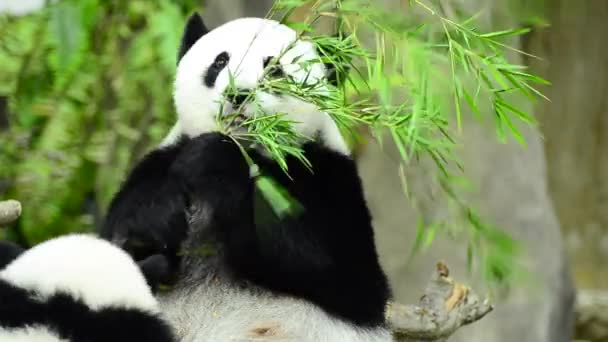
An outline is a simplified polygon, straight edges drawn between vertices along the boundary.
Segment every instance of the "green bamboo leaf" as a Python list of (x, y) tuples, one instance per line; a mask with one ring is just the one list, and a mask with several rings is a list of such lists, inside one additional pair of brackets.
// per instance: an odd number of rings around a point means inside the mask
[(504, 71), (514, 76), (517, 76), (528, 80), (537, 83), (544, 85), (551, 85), (551, 82), (548, 81), (539, 76), (527, 73), (517, 71), (509, 70), (508, 69)]
[(286, 25), (299, 32), (306, 32), (311, 33), (309, 32), (314, 32), (314, 28), (309, 25), (305, 23), (297, 22), (287, 22)]
[(530, 124), (535, 124), (536, 120), (529, 114), (504, 101), (500, 100), (498, 100), (498, 104), (502, 107), (503, 107), (507, 109), (518, 116), (522, 121), (527, 123)]
[(503, 71), (505, 70), (500, 70), (500, 71), (514, 87), (514, 88), (518, 90), (531, 100), (534, 101), (535, 99), (534, 95), (526, 88), (522, 82), (521, 82), (515, 77), (507, 72)]
[(425, 236), (425, 225), (423, 220), (420, 216), (417, 221), (416, 228), (416, 232), (414, 244), (412, 248), (411, 256), (412, 256), (418, 252), (419, 252), (422, 247)]
[(424, 239), (423, 247), (424, 249), (428, 249), (431, 245), (434, 240), (436, 235), (439, 228), (439, 224), (432, 224), (426, 229), (426, 233)]
[(466, 261), (467, 266), (467, 270), (470, 274), (473, 270), (475, 253), (475, 249), (474, 245), (470, 240), (467, 244), (467, 259), (466, 257), (467, 263)]
[(517, 142), (523, 146), (527, 146), (525, 140), (508, 116), (504, 111), (503, 102), (498, 99), (495, 103), (495, 109), (498, 116), (498, 120), (500, 120), (502, 126), (503, 122), (507, 126)]
[(465, 100), (469, 106), (469, 107), (473, 113), (479, 116), (480, 114), (480, 112), (475, 100), (475, 98), (471, 96), (464, 86), (462, 89), (462, 90)]
[(408, 162), (409, 158), (406, 149), (405, 144), (399, 132), (395, 129), (391, 129), (390, 131), (396, 146), (403, 161)]
[(482, 38), (495, 38), (522, 35), (530, 32), (530, 28), (520, 28), (518, 29), (510, 29), (506, 30), (498, 31), (482, 34), (478, 35)]
[(454, 97), (454, 101), (456, 109), (457, 119), (457, 128), (459, 132), (462, 131), (462, 122), (461, 118), (462, 114), (461, 105), (461, 101), (462, 95), (464, 91), (463, 87), (459, 80), (454, 77), (455, 86), (453, 91)]
[(278, 183), (273, 179), (271, 177), (262, 175), (256, 179), (256, 186), (268, 201), (274, 212), (279, 218), (283, 219), (287, 217), (292, 217), (302, 213), (304, 209), (300, 203), (294, 198)]
[(505, 142), (506, 138), (505, 132), (503, 124), (505, 120), (501, 117), (504, 115), (502, 110), (501, 110), (499, 106), (495, 105), (494, 106), (494, 112), (496, 117), (495, 122), (496, 122), (496, 126), (497, 136), (501, 142)]

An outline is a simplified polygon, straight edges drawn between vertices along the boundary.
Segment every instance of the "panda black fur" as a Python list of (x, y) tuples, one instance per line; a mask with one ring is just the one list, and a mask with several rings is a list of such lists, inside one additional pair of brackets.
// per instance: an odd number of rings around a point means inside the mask
[(310, 64), (304, 68), (293, 62), (297, 58), (301, 62), (318, 58), (315, 47), (307, 41), (296, 41), (295, 31), (272, 20), (249, 18), (234, 20), (208, 32), (198, 14), (187, 23), (179, 58), (174, 93), (178, 122), (161, 147), (151, 152), (136, 166), (111, 204), (102, 235), (118, 243), (138, 258), (161, 252), (172, 258), (178, 270), (177, 284), (170, 292), (160, 297), (161, 306), (181, 341), (246, 341), (263, 340), (298, 341), (391, 341), (391, 336), (384, 324), (384, 311), (390, 292), (386, 278), (378, 262), (372, 225), (355, 162), (349, 156), (347, 146), (331, 118), (311, 104), (285, 95), (257, 92), (255, 96), (267, 112), (285, 113), (299, 133), (316, 140), (303, 142), (304, 153), (312, 166), (312, 172), (294, 158), (288, 158), (289, 177), (262, 151), (253, 148), (249, 153), (265, 174), (272, 176), (301, 203), (305, 211), (298, 217), (262, 223), (256, 205), (258, 196), (248, 166), (236, 144), (229, 138), (217, 132), (216, 116), (222, 107), (227, 115), (239, 106), (246, 117), (255, 111), (225, 95), (231, 73), (238, 88), (253, 89), (264, 75), (265, 61), (279, 55), (281, 71), (298, 82), (315, 82), (326, 78), (330, 71), (321, 63)]
[[(24, 252), (17, 246), (4, 242), (0, 246), (0, 254), (14, 256), (13, 260), (3, 259), (8, 264), (0, 273), (0, 342), (22, 342), (109, 341), (126, 342), (137, 341), (168, 342), (175, 341), (171, 328), (161, 316), (158, 304), (138, 266), (127, 253), (104, 240), (89, 235), (69, 235), (44, 242)], [(163, 261), (153, 256), (145, 262), (144, 269), (150, 271), (155, 279), (159, 268), (163, 268)]]

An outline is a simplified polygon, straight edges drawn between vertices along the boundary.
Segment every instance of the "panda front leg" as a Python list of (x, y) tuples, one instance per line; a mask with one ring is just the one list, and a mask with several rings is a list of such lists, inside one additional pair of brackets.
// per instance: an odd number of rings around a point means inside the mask
[(301, 215), (284, 219), (274, 225), (254, 226), (253, 199), (254, 185), (249, 173), (249, 168), (236, 144), (230, 138), (214, 132), (194, 139), (184, 149), (172, 168), (173, 177), (181, 179), (190, 198), (196, 205), (207, 209), (205, 225), (215, 230), (220, 238), (227, 263), (236, 277), (249, 281), (275, 292), (283, 293), (312, 302), (331, 314), (359, 326), (376, 327), (383, 325), (385, 304), (390, 294), (387, 280), (379, 264), (375, 248), (372, 225), (355, 163), (351, 158), (315, 143), (304, 146), (306, 156), (313, 166), (313, 173), (294, 158), (288, 160), (289, 177), (273, 162), (262, 157), (256, 160), (262, 169), (282, 184), (305, 208)]
[[(213, 236), (217, 237), (222, 244), (225, 251), (248, 249), (257, 244), (257, 238), (253, 221), (253, 193), (254, 185), (250, 175), (249, 167), (238, 145), (228, 136), (216, 132), (203, 134), (189, 141), (173, 164), (170, 171), (172, 177), (180, 180), (183, 192), (187, 195), (189, 207), (200, 212), (204, 212), (204, 222), (191, 222), (191, 228), (188, 239), (198, 239), (198, 229), (211, 229)], [(203, 241), (191, 241), (195, 245)]]
[(20, 256), (25, 250), (25, 249), (15, 243), (8, 241), (0, 241), (0, 270), (4, 268), (14, 260)]
[(187, 232), (187, 221), (185, 215), (186, 201), (179, 182), (169, 176), (169, 169), (186, 141), (181, 141), (174, 144), (157, 149), (147, 154), (133, 169), (112, 201), (100, 232), (100, 236), (116, 244), (127, 251), (137, 260), (142, 260), (152, 255), (162, 254), (168, 257), (171, 263), (171, 269), (177, 269), (178, 263), (178, 249)]
[(371, 216), (367, 207), (361, 183), (355, 162), (348, 156), (329, 149), (318, 143), (309, 143), (304, 146), (305, 155), (312, 165), (312, 172), (294, 158), (288, 160), (290, 179), (272, 161), (260, 161), (262, 169), (279, 181), (304, 206), (304, 212), (299, 216), (290, 218), (268, 227), (256, 227), (259, 237), (257, 247), (253, 249), (231, 250), (236, 257), (231, 260), (232, 264), (243, 277), (271, 290), (286, 293), (312, 302), (334, 315), (360, 326), (383, 326), (385, 305), (390, 295), (388, 283), (380, 265), (375, 247)]

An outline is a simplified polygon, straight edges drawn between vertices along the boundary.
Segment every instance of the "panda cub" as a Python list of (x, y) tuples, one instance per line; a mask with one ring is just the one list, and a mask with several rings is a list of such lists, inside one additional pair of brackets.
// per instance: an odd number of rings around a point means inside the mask
[[(242, 153), (232, 139), (218, 132), (217, 115), (232, 114), (237, 108), (244, 117), (251, 117), (257, 108), (240, 96), (231, 96), (227, 89), (234, 86), (244, 91), (254, 88), (265, 77), (289, 77), (297, 83), (334, 82), (335, 71), (320, 62), (315, 46), (310, 42), (298, 39), (294, 30), (273, 20), (250, 18), (236, 19), (209, 32), (200, 17), (194, 14), (186, 25), (179, 54), (174, 93), (178, 122), (160, 147), (147, 155), (135, 167), (112, 202), (101, 234), (129, 251), (137, 260), (160, 252), (170, 258), (178, 276), (172, 290), (160, 296), (161, 307), (175, 330), (179, 341), (332, 341), (391, 341), (391, 335), (384, 323), (384, 313), (390, 290), (377, 256), (372, 225), (356, 166), (336, 125), (328, 115), (311, 104), (285, 94), (257, 91), (255, 101), (267, 113), (285, 113), (300, 134), (314, 139), (301, 142), (305, 155), (312, 165), (312, 171), (294, 158), (287, 158), (289, 176), (258, 147), (248, 151), (264, 175), (273, 176), (305, 209), (298, 216), (269, 219)], [(280, 57), (272, 73), (265, 72), (268, 62)]]
[[(125, 342), (138, 341), (165, 342), (175, 341), (171, 328), (161, 317), (158, 304), (138, 266), (128, 254), (104, 240), (86, 235), (71, 235), (47, 241), (23, 252), (17, 246), (4, 242), (0, 242), (0, 253), (8, 264), (0, 273), (0, 342), (14, 342), (121, 341)], [(161, 259), (151, 256), (143, 265), (143, 271), (150, 271), (153, 279), (159, 267), (163, 267)]]

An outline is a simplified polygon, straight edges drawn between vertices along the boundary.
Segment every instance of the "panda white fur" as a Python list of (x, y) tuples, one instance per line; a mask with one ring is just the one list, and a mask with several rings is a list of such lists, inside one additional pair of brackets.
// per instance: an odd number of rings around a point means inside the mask
[(132, 258), (124, 251), (104, 240), (89, 235), (69, 235), (42, 243), (22, 253), (16, 246), (3, 242), (0, 246), (2, 256), (14, 255), (14, 260), (2, 259), (9, 264), (0, 272), (0, 341), (7, 342), (112, 341), (149, 341), (166, 342), (175, 341), (170, 327), (161, 316), (158, 304), (144, 276)]
[[(298, 217), (268, 220), (249, 172), (249, 168), (236, 144), (218, 131), (216, 116), (223, 107), (227, 115), (238, 107), (245, 116), (252, 116), (254, 106), (226, 93), (231, 75), (237, 88), (245, 90), (255, 87), (263, 77), (288, 75), (297, 82), (325, 80), (333, 72), (320, 62), (301, 68), (294, 60), (302, 62), (319, 58), (313, 43), (296, 40), (296, 31), (275, 21), (255, 18), (237, 19), (208, 32), (199, 16), (195, 14), (189, 19), (183, 36), (176, 76), (174, 98), (179, 121), (160, 147), (151, 152), (137, 164), (112, 202), (102, 232), (103, 236), (117, 243), (138, 259), (160, 252), (169, 257), (176, 272), (176, 283), (172, 290), (160, 297), (161, 306), (175, 330), (179, 341), (332, 341), (391, 341), (391, 336), (384, 323), (384, 310), (391, 291), (377, 258), (371, 221), (355, 163), (350, 157), (346, 144), (332, 119), (313, 105), (283, 94), (256, 92), (256, 99), (268, 113), (286, 113), (297, 131), (315, 140), (302, 142), (305, 155), (312, 165), (312, 173), (295, 158), (287, 158), (290, 178), (271, 160), (255, 148), (249, 152), (264, 174), (271, 176), (305, 207)], [(264, 73), (268, 61), (281, 55), (279, 73)]]

